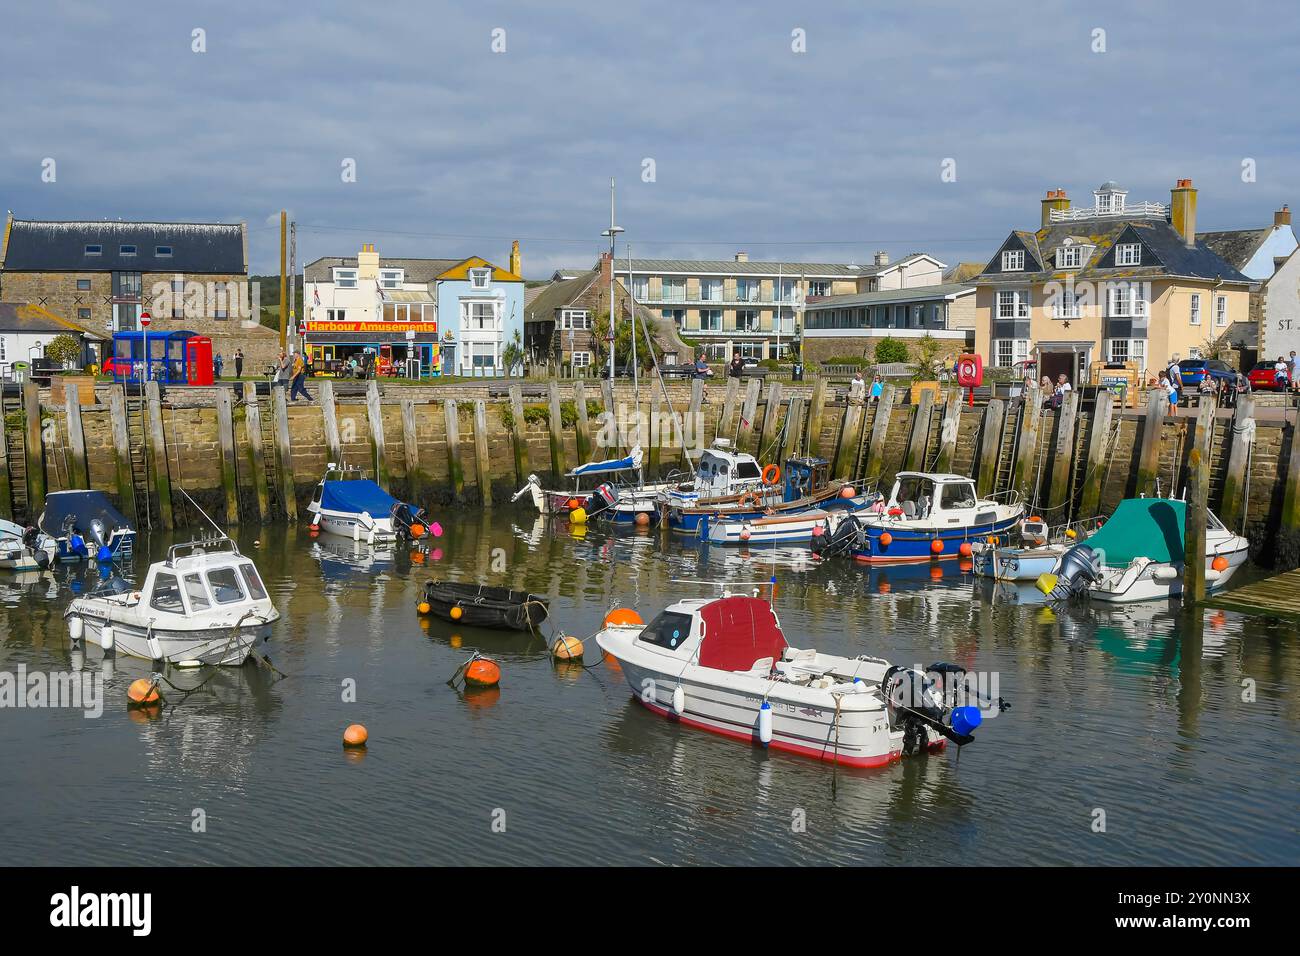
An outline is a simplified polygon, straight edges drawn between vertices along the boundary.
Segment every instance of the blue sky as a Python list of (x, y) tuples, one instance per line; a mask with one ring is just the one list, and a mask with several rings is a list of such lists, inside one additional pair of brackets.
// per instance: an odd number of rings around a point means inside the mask
[[(1033, 228), (1044, 191), (1063, 186), (1080, 203), (1106, 178), (1128, 186), (1131, 200), (1164, 201), (1177, 178), (1192, 178), (1199, 190), (1202, 229), (1263, 226), (1279, 205), (1299, 199), (1300, 145), (1294, 102), (1300, 21), (1290, 3), (942, 2), (544, 3), (156, 3), (8, 3), (5, 10), (5, 92), (0, 109), (0, 203), (21, 218), (121, 218), (248, 222), (254, 271), (278, 270), (278, 209), (287, 208), (299, 224), (299, 261), (351, 253), (368, 240), (386, 255), (449, 257), (476, 254), (504, 263), (511, 238), (522, 240), (525, 275), (540, 278), (558, 265), (589, 265), (606, 244), (610, 176), (618, 179), (618, 217), (636, 256), (732, 257), (865, 262), (874, 251), (929, 251), (948, 262), (987, 259), (1010, 228)], [(56, 160), (56, 182), (40, 180), (45, 158)], [(356, 182), (342, 182), (342, 162), (356, 160)], [(206, 53), (193, 52), (193, 30), (205, 30)], [(804, 30), (806, 53), (791, 50), (794, 30)], [(943, 160), (955, 160), (956, 180), (941, 179)], [(505, 52), (493, 52), (493, 30), (504, 30)], [(1094, 52), (1094, 30), (1105, 30), (1105, 52)], [(1242, 181), (1245, 160), (1254, 160), (1255, 182)], [(654, 182), (643, 181), (644, 160), (654, 160)]]

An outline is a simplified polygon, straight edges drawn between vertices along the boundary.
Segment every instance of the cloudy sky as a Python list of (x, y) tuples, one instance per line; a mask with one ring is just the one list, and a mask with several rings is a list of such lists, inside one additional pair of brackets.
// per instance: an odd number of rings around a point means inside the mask
[[(5, 3), (4, 94), (0, 99), (0, 202), (21, 218), (110, 218), (249, 222), (254, 272), (278, 270), (278, 210), (285, 207), (299, 224), (299, 261), (350, 253), (369, 240), (385, 255), (506, 258), (511, 238), (522, 240), (525, 275), (539, 278), (558, 265), (590, 264), (605, 243), (611, 176), (618, 181), (618, 218), (636, 256), (731, 257), (863, 262), (875, 251), (929, 251), (948, 262), (986, 259), (1010, 228), (1036, 226), (1043, 192), (1061, 186), (1080, 202), (1105, 178), (1129, 187), (1131, 200), (1165, 201), (1176, 178), (1192, 178), (1200, 190), (1199, 225), (1205, 229), (1263, 226), (1280, 204), (1300, 200), (1300, 132), (1295, 105), (1300, 19), (1285, 2), (914, 2), (700, 2), (362, 3), (11, 2)], [(54, 159), (55, 182), (41, 181), (45, 160)], [(345, 161), (355, 160), (355, 182), (344, 182)]]

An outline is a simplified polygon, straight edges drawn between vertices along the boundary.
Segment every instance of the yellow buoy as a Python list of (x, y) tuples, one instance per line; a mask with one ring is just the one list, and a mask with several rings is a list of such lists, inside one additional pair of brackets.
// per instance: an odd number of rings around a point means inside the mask
[(560, 634), (552, 646), (552, 655), (558, 660), (573, 660), (582, 658), (584, 649), (582, 641), (575, 637)]
[(1058, 576), (1050, 573), (1043, 573), (1038, 578), (1036, 582), (1037, 588), (1045, 595), (1050, 594), (1056, 586), (1058, 581)]
[(1072, 528), (1066, 530), (1065, 534), (1067, 538), (1073, 539), (1077, 538), (1078, 534), (1076, 530)]
[(428, 614), (431, 608), (429, 603), (426, 601), (421, 601), (417, 606), (418, 613), (423, 614)]
[(343, 743), (345, 747), (362, 747), (366, 746), (368, 739), (368, 731), (363, 725), (357, 724), (351, 724), (345, 730), (343, 736)]
[(570, 522), (575, 525), (585, 525), (587, 518), (587, 514), (584, 508), (578, 507), (571, 511), (569, 518)]
[(141, 678), (132, 682), (128, 689), (128, 706), (146, 706), (160, 703), (161, 697), (156, 686), (149, 679)]
[(463, 615), (463, 609), (459, 606), (453, 606), (450, 610), (450, 615), (453, 620), (459, 620)]

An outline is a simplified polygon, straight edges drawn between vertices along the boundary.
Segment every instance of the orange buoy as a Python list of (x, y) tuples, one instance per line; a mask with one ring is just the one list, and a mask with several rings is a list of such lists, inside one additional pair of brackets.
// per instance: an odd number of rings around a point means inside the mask
[(552, 655), (558, 660), (573, 660), (582, 658), (584, 649), (582, 641), (575, 637), (560, 634), (552, 646)]
[(429, 614), (431, 607), (427, 601), (421, 601), (417, 606), (418, 613), (423, 614)]
[(570, 498), (566, 503), (568, 510), (572, 511), (580, 507), (580, 501), (576, 498)]
[(351, 724), (345, 730), (343, 736), (343, 745), (346, 747), (362, 747), (366, 746), (368, 739), (368, 731), (363, 725), (357, 724)]
[(149, 679), (141, 678), (132, 682), (127, 691), (128, 701), (128, 706), (145, 706), (157, 704), (162, 700), (156, 686)]
[(634, 522), (637, 527), (648, 527), (650, 523), (650, 518), (648, 514), (640, 511), (635, 517)]
[(944, 550), (944, 542), (940, 539), (934, 539), (931, 544), (930, 548), (933, 554), (936, 555), (941, 554)]
[(1031, 516), (1028, 520), (1031, 522), (1041, 522), (1042, 520), (1040, 516), (1034, 515), (1036, 516)]
[(624, 608), (614, 608), (606, 615), (603, 622), (604, 627), (621, 627), (642, 626), (644, 622), (638, 613), (633, 610)]
[(499, 683), (501, 674), (499, 666), (495, 662), (485, 658), (478, 658), (469, 664), (464, 674), (467, 685), (477, 687), (496, 687)]
[(1229, 565), (1229, 561), (1226, 557), (1219, 555), (1214, 558), (1211, 565), (1212, 569), (1217, 572), (1221, 572), (1227, 569)]
[(880, 546), (887, 548), (892, 542), (892, 535), (888, 532), (884, 532), (879, 539)]
[(459, 606), (453, 606), (450, 610), (450, 617), (454, 620), (459, 620), (463, 615), (463, 609)]
[(422, 551), (416, 550), (411, 553), (411, 559), (413, 563), (418, 564), (424, 563), (425, 559), (425, 555)]
[(964, 558), (970, 557), (972, 553), (972, 546), (970, 542), (962, 542), (959, 547), (959, 555)]
[(318, 532), (320, 529), (319, 524), (315, 523), (309, 524), (309, 530), (312, 532)]
[(855, 497), (856, 493), (855, 489), (851, 486), (847, 486), (841, 489), (840, 496), (841, 498), (848, 499)]
[(422, 537), (425, 533), (426, 530), (423, 525), (418, 523), (411, 525), (410, 530), (411, 535), (415, 537)]

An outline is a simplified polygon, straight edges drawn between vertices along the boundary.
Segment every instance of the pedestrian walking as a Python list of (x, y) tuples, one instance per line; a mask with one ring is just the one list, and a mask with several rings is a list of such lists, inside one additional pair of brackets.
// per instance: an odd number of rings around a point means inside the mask
[(304, 399), (311, 401), (312, 397), (305, 388), (306, 364), (301, 353), (297, 352), (293, 357), (291, 368), (292, 385), (289, 397), (290, 402), (295, 402), (300, 391)]

